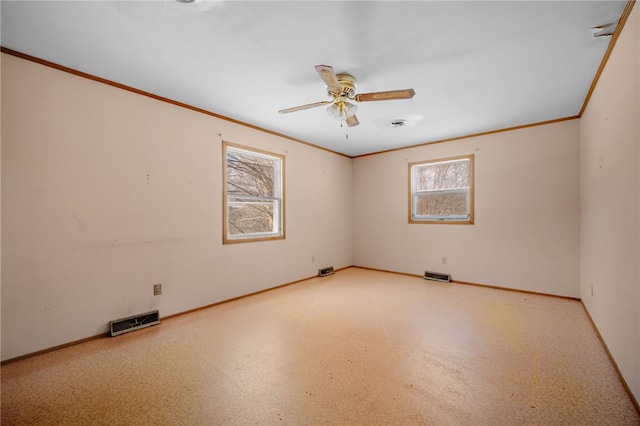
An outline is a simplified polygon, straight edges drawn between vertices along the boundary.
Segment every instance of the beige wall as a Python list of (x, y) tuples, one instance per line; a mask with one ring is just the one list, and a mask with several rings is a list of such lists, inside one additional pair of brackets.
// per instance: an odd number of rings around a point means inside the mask
[(581, 297), (636, 399), (640, 400), (640, 184), (638, 173), (640, 168), (640, 100), (640, 32), (640, 12), (636, 4), (622, 32), (603, 72), (581, 121)]
[[(330, 265), (339, 268), (352, 265), (352, 196), (351, 192), (352, 168), (351, 159), (265, 133), (3, 54), (2, 59), (2, 354), (3, 360), (106, 332), (110, 320), (155, 309), (165, 316), (312, 276), (321, 268)], [(287, 236), (286, 240), (222, 246), (222, 139), (286, 155)], [(153, 283), (163, 283), (163, 295), (153, 297)]]
[[(354, 160), (354, 260), (356, 265), (420, 275), (426, 270), (449, 273), (457, 280), (573, 297), (578, 297), (579, 221), (579, 125), (577, 120), (563, 122), (363, 157)], [(475, 154), (475, 225), (408, 224), (408, 163), (468, 154)], [(442, 257), (447, 257), (447, 265), (442, 263)]]

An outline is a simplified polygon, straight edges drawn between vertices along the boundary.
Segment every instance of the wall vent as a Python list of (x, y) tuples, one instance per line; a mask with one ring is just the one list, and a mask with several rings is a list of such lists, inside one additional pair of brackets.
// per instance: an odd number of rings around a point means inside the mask
[(160, 323), (158, 310), (110, 321), (110, 330), (111, 336), (115, 336), (135, 330), (155, 325)]
[(425, 271), (424, 275), (424, 279), (435, 281), (444, 282), (451, 282), (451, 275), (442, 273), (433, 272)]
[(335, 272), (333, 267), (332, 266), (318, 270), (318, 276), (321, 277), (322, 277), (334, 274)]

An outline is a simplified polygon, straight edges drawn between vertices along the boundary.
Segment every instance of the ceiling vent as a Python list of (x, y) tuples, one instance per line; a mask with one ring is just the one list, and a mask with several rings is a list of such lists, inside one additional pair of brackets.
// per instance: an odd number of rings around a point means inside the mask
[(389, 123), (389, 126), (392, 127), (396, 128), (399, 127), (403, 127), (407, 125), (407, 120), (401, 119), (397, 120), (394, 120)]
[(610, 23), (601, 25), (591, 28), (591, 31), (594, 33), (593, 36), (596, 37), (610, 36), (613, 35), (617, 27), (617, 22), (615, 23)]

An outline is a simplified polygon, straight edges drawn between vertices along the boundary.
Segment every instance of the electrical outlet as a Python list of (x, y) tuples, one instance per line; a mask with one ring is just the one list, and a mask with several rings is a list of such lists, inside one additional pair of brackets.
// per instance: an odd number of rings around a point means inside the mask
[(153, 292), (154, 296), (161, 295), (162, 293), (162, 284), (160, 283), (158, 283), (153, 285)]
[(444, 257), (442, 259), (442, 264), (446, 265), (447, 263), (447, 259), (448, 258)]

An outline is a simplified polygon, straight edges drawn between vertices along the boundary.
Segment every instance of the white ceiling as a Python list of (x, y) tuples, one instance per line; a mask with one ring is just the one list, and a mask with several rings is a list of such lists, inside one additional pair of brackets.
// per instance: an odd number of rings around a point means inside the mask
[[(593, 27), (618, 21), (627, 1), (469, 1), (324, 1), (198, 1), (189, 5), (175, 1), (1, 1), (1, 46), (183, 103), (351, 156), (578, 115), (612, 37), (594, 37)], [(325, 86), (313, 66), (320, 64), (332, 65), (336, 72), (349, 72), (358, 79), (357, 93), (414, 88), (414, 99), (358, 103), (359, 126), (348, 129), (327, 115), (324, 106), (288, 114), (278, 114), (278, 110), (328, 99)], [(392, 129), (389, 122), (405, 118), (410, 125)]]

